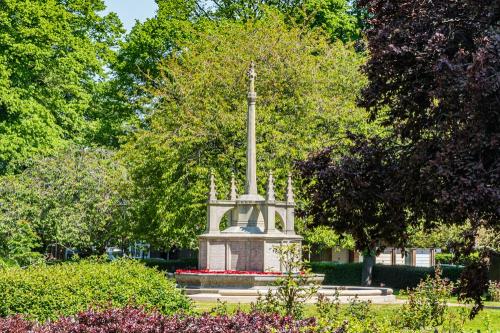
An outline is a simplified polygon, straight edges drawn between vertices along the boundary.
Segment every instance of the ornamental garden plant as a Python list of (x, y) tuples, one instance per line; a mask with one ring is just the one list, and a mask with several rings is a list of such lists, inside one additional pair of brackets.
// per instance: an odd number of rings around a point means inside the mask
[[(43, 324), (33, 323), (25, 320), (18, 316), (6, 319), (0, 319), (0, 332), (60, 333), (71, 332), (128, 333), (148, 333), (152, 332), (171, 333), (183, 332), (188, 333), (207, 333), (211, 332), (230, 333), (259, 333), (276, 332), (299, 333), (315, 332), (316, 324), (315, 319), (296, 320), (291, 317), (284, 317), (269, 313), (250, 313), (238, 312), (231, 316), (226, 315), (214, 316), (207, 313), (200, 316), (186, 315), (165, 316), (158, 312), (148, 312), (143, 309), (127, 307), (123, 309), (110, 309), (102, 312), (98, 312), (90, 310), (71, 317), (64, 317), (56, 321)], [(343, 330), (330, 331), (340, 333), (344, 331)]]
[(140, 306), (147, 310), (155, 310), (163, 314), (170, 315), (176, 313), (189, 312), (191, 305), (188, 299), (164, 273), (146, 267), (137, 261), (126, 259), (122, 259), (111, 262), (106, 262), (102, 260), (85, 260), (48, 266), (36, 266), (25, 269), (17, 268), (0, 269), (0, 318), (19, 314), (28, 319), (41, 321), (54, 320), (62, 316), (74, 315), (90, 308), (122, 308), (128, 306)]

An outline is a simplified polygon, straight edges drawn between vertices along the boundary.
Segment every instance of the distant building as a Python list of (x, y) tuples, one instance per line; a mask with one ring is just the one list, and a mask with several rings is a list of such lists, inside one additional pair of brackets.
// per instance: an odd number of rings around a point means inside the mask
[[(435, 266), (435, 254), (440, 252), (440, 249), (417, 248), (407, 249), (403, 255), (400, 249), (388, 247), (376, 257), (376, 264), (389, 265), (405, 265), (421, 267), (430, 267)], [(363, 261), (362, 254), (358, 252), (337, 247), (335, 248), (328, 248), (320, 250), (313, 250), (310, 256), (310, 261), (324, 261), (342, 263), (355, 263)]]

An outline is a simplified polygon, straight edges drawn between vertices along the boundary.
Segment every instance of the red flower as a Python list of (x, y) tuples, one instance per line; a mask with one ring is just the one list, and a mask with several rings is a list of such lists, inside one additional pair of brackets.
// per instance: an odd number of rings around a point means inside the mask
[(187, 270), (179, 269), (174, 273), (179, 274), (219, 274), (240, 275), (282, 275), (282, 273), (280, 272), (268, 272), (252, 271), (248, 271), (226, 270)]

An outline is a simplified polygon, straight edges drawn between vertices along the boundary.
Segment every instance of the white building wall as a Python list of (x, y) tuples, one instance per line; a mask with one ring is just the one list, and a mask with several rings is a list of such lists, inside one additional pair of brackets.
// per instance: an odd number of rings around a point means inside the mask
[(385, 251), (377, 256), (376, 259), (376, 264), (389, 265), (393, 264), (392, 263), (392, 254), (391, 252), (386, 250), (387, 251)]
[(395, 264), (398, 265), (405, 265), (407, 261), (406, 258), (406, 254), (402, 255), (402, 251), (400, 249), (396, 249), (395, 252)]
[(416, 249), (416, 255), (415, 266), (420, 267), (430, 267), (431, 265), (431, 254), (429, 249)]

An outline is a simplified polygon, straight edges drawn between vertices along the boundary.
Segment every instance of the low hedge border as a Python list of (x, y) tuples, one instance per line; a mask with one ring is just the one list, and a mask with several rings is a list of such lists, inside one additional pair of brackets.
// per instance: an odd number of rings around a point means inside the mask
[(190, 269), (197, 269), (198, 265), (198, 261), (197, 258), (185, 259), (171, 260), (167, 260), (159, 258), (150, 258), (148, 259), (140, 259), (139, 261), (143, 263), (148, 267), (152, 267), (156, 268), (161, 271), (164, 271), (172, 273), (179, 269), (183, 270)]
[[(420, 281), (429, 275), (433, 275), (436, 270), (432, 267), (419, 267), (400, 265), (393, 266), (387, 265), (375, 265), (373, 272), (373, 285), (377, 286), (382, 285), (396, 289), (404, 289), (416, 287)], [(363, 263), (348, 263), (342, 264), (331, 262), (311, 262), (310, 265), (313, 272), (316, 273), (325, 274), (324, 285), (353, 286), (360, 285), (362, 268)], [(179, 269), (197, 269), (197, 258), (191, 259), (170, 260), (156, 259), (140, 259), (147, 267), (155, 267), (161, 271), (174, 272)], [(459, 266), (442, 265), (443, 277), (455, 282), (457, 281), (463, 268)]]
[[(401, 289), (414, 288), (418, 285), (420, 281), (424, 279), (428, 276), (434, 276), (435, 272), (435, 267), (418, 267), (399, 265), (400, 266), (380, 265), (375, 265), (373, 272), (373, 285), (377, 286), (382, 285), (390, 287), (394, 289)], [(446, 266), (441, 266), (442, 272), (442, 277), (452, 282), (456, 282), (461, 274), (463, 268), (459, 266)]]
[[(373, 271), (373, 285), (378, 286), (382, 285), (396, 289), (404, 289), (416, 287), (420, 281), (429, 275), (434, 275), (435, 271), (435, 267), (419, 267), (400, 265), (393, 266), (387, 265), (375, 265)], [(352, 286), (360, 285), (362, 268), (363, 263), (353, 263), (343, 264), (328, 262), (313, 262), (310, 264), (313, 272), (318, 273), (325, 274), (325, 279), (323, 283), (329, 285)], [(446, 266), (442, 265), (442, 276), (453, 282), (457, 281), (463, 268), (459, 266)]]
[(310, 264), (311, 268), (314, 273), (324, 274), (325, 278), (322, 284), (328, 285), (351, 286), (360, 285), (361, 279), (362, 267), (362, 263), (353, 263), (341, 264), (329, 262), (311, 262)]

